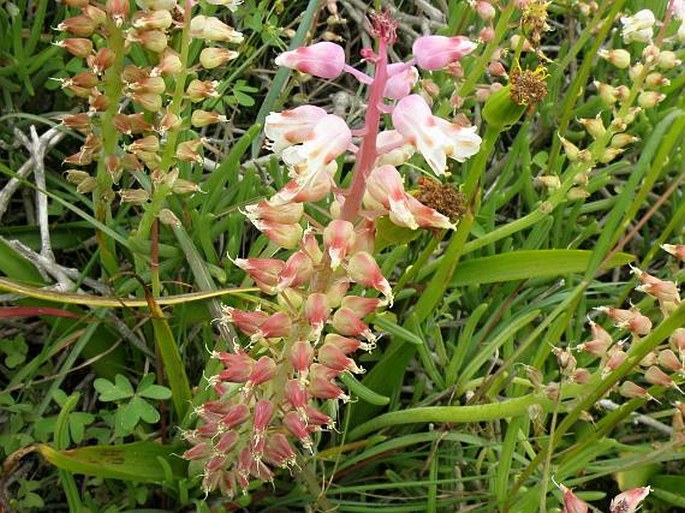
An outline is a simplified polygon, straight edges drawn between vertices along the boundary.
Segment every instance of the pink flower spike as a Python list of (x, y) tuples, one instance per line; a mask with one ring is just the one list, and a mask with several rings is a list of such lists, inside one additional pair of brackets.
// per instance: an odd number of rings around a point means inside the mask
[(622, 493), (613, 498), (610, 505), (610, 513), (635, 513), (635, 512), (641, 503), (647, 496), (650, 493), (651, 489), (648, 485), (647, 487), (635, 488)]
[(221, 420), (221, 424), (227, 429), (231, 429), (240, 425), (247, 420), (250, 416), (250, 410), (247, 405), (243, 403), (239, 403), (232, 408)]
[(376, 311), (382, 305), (382, 301), (377, 298), (370, 298), (353, 295), (344, 297), (341, 304), (342, 308), (347, 308), (351, 310), (360, 318), (362, 318)]
[(265, 136), (272, 142), (268, 145), (270, 150), (277, 154), (281, 154), (284, 149), (295, 144), (300, 144), (307, 140), (312, 135), (314, 126), (327, 114), (325, 110), (316, 106), (306, 105), (278, 113), (274, 112), (270, 113), (265, 119), (264, 130)]
[(277, 366), (273, 359), (267, 356), (262, 356), (255, 364), (252, 372), (247, 382), (252, 385), (258, 385), (272, 379), (275, 375), (277, 370)]
[(318, 341), (325, 324), (329, 319), (331, 312), (331, 307), (327, 296), (322, 293), (313, 293), (308, 296), (304, 306), (304, 317), (313, 329), (313, 339)]
[(413, 43), (413, 51), (414, 57), (418, 66), (426, 70), (431, 71), (438, 70), (458, 61), (464, 56), (472, 52), (478, 45), (471, 41), (466, 37), (462, 36), (449, 37), (433, 35), (420, 37)]
[(323, 242), (331, 261), (331, 268), (335, 270), (346, 258), (355, 239), (354, 226), (349, 221), (341, 220), (332, 220), (324, 230), (323, 235)]
[(331, 42), (320, 42), (309, 46), (297, 48), (296, 50), (284, 52), (277, 57), (275, 61), (277, 65), (286, 67), (321, 78), (330, 79), (337, 78), (343, 71), (345, 64), (345, 53), (343, 47)]
[(384, 90), (384, 97), (394, 100), (398, 100), (410, 94), (412, 89), (418, 80), (419, 76), (418, 70), (413, 66), (408, 66), (404, 63), (396, 63), (388, 65), (388, 73), (389, 77)]
[(586, 513), (590, 510), (588, 504), (576, 497), (571, 490), (563, 485), (560, 485), (560, 488), (563, 493), (564, 507), (563, 513)]
[(301, 340), (294, 342), (290, 350), (290, 361), (295, 371), (301, 373), (308, 370), (314, 358), (314, 349), (309, 341)]
[(374, 288), (383, 294), (392, 307), (393, 297), (391, 288), (388, 282), (383, 276), (381, 271), (373, 256), (366, 252), (360, 251), (352, 256), (349, 260), (347, 267), (348, 274), (351, 280), (364, 286)]
[(278, 278), (277, 290), (281, 291), (289, 287), (298, 287), (306, 283), (312, 275), (314, 271), (313, 265), (311, 260), (306, 253), (300, 250), (292, 254), (287, 260), (283, 269)]

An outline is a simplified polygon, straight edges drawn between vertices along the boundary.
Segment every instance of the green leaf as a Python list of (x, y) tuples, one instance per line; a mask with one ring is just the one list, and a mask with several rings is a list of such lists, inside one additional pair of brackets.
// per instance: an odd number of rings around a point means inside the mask
[(137, 408), (141, 419), (146, 422), (150, 424), (156, 424), (160, 419), (160, 415), (156, 408), (149, 403), (140, 397), (136, 397), (131, 400), (137, 402)]
[(166, 400), (171, 398), (171, 391), (166, 387), (158, 385), (151, 385), (143, 390), (139, 390), (139, 395), (146, 398), (160, 400)]
[(132, 397), (134, 393), (133, 388), (127, 378), (120, 374), (115, 375), (115, 384), (104, 378), (99, 378), (94, 381), (94, 388), (100, 393), (99, 400), (105, 402), (116, 401), (127, 398)]
[(132, 481), (162, 483), (165, 478), (164, 468), (156, 459), (161, 458), (167, 462), (172, 469), (175, 477), (180, 478), (185, 476), (185, 463), (173, 454), (179, 451), (179, 447), (164, 446), (151, 442), (145, 441), (128, 444), (109, 446), (109, 445), (85, 447), (71, 450), (58, 451), (46, 445), (38, 445), (37, 449), (47, 461), (59, 468), (77, 474)]
[[(593, 251), (585, 250), (571, 250), (553, 249), (551, 250), (531, 250), (515, 251), (492, 256), (477, 258), (461, 262), (453, 274), (452, 286), (478, 285), (492, 283), (537, 278), (560, 276), (573, 273), (582, 273), (586, 270)], [(624, 253), (617, 253), (604, 263), (603, 270), (626, 265), (635, 259), (632, 255)]]
[(126, 404), (119, 407), (117, 411), (117, 415), (118, 427), (124, 432), (128, 433), (132, 432), (140, 420), (141, 410), (138, 397), (134, 397)]

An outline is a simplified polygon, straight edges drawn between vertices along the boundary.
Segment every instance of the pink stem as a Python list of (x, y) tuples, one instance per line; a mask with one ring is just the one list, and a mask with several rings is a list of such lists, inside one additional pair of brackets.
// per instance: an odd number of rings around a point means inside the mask
[(378, 60), (376, 61), (375, 76), (370, 88), (369, 96), (364, 128), (364, 133), (357, 156), (356, 166), (353, 172), (352, 183), (346, 196), (341, 215), (342, 219), (352, 222), (358, 216), (366, 186), (366, 181), (372, 169), (378, 154), (376, 144), (376, 140), (379, 129), (382, 112), (383, 95), (388, 77), (387, 70), (387, 41), (381, 36), (379, 43)]

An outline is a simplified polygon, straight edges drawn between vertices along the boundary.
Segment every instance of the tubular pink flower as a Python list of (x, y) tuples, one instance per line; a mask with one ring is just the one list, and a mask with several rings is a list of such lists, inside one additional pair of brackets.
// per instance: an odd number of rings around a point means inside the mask
[(373, 256), (366, 252), (360, 251), (350, 257), (347, 267), (348, 274), (351, 280), (364, 286), (374, 288), (383, 294), (391, 305), (393, 298), (391, 287), (388, 282), (383, 276), (381, 271)]
[(382, 305), (382, 301), (377, 298), (370, 298), (352, 295), (343, 298), (341, 305), (341, 307), (351, 309), (360, 319), (376, 311)]
[(464, 56), (472, 52), (478, 45), (463, 36), (450, 37), (433, 35), (420, 37), (413, 43), (413, 51), (414, 57), (418, 66), (426, 70), (431, 71), (438, 70), (458, 61)]
[(211, 455), (213, 451), (212, 445), (206, 442), (200, 443), (192, 447), (184, 452), (182, 458), (189, 460), (195, 460), (204, 459)]
[(309, 399), (309, 395), (299, 380), (291, 379), (286, 382), (284, 389), (284, 395), (288, 403), (296, 410), (302, 410), (308, 403)]
[(464, 128), (433, 116), (430, 109), (425, 101), (421, 96), (414, 94), (406, 97), (399, 101), (392, 114), (392, 119), (396, 130), (418, 149), (436, 175), (443, 175), (447, 166), (446, 157), (462, 162), (478, 152), (482, 140), (476, 133), (476, 127)]
[(237, 431), (230, 430), (221, 435), (218, 441), (214, 447), (215, 451), (226, 454), (233, 450), (237, 444), (239, 440), (240, 436)]
[(221, 418), (221, 424), (227, 429), (232, 429), (240, 425), (246, 421), (250, 416), (250, 410), (246, 404), (242, 403), (238, 403), (225, 415)]
[(273, 242), (286, 249), (292, 249), (296, 248), (302, 235), (303, 231), (302, 227), (298, 224), (285, 224), (274, 222), (258, 220), (253, 222), (254, 226)]
[(249, 220), (259, 220), (289, 224), (299, 223), (304, 212), (304, 207), (302, 203), (288, 203), (280, 205), (272, 205), (269, 201), (263, 200), (258, 203), (246, 206), (244, 213)]
[(374, 337), (367, 324), (366, 324), (356, 315), (354, 311), (348, 308), (339, 308), (334, 314), (331, 321), (332, 327), (341, 335), (347, 337), (353, 337), (362, 336), (370, 340), (374, 340)]
[(318, 355), (318, 361), (322, 364), (335, 370), (342, 371), (349, 371), (355, 373), (361, 373), (363, 372), (352, 359), (347, 356), (334, 344), (323, 344), (319, 350)]
[(223, 353), (221, 359), (226, 369), (219, 374), (219, 379), (223, 381), (237, 383), (247, 382), (254, 366), (255, 362), (249, 355), (243, 351), (240, 351), (236, 353)]
[(331, 307), (327, 296), (322, 293), (311, 293), (308, 297), (304, 305), (304, 316), (308, 323), (312, 326), (313, 330), (312, 339), (318, 340), (326, 322), (328, 321), (331, 311)]
[(344, 393), (342, 389), (329, 380), (328, 380), (321, 376), (313, 376), (310, 380), (308, 390), (314, 398), (328, 400), (341, 400), (346, 403), (349, 399), (349, 397)]
[(269, 148), (279, 156), (284, 149), (293, 145), (303, 143), (312, 135), (314, 127), (321, 119), (327, 115), (325, 110), (316, 106), (306, 105), (278, 113), (274, 112), (270, 113), (265, 119), (264, 130), (265, 135), (271, 142)]
[(296, 412), (292, 411), (284, 414), (282, 421), (283, 426), (287, 429), (290, 434), (301, 442), (306, 449), (312, 446), (311, 441), (309, 438), (309, 433), (305, 424)]
[(307, 371), (314, 358), (314, 349), (309, 341), (299, 340), (292, 344), (290, 351), (290, 362), (296, 372), (301, 373)]
[(314, 272), (313, 263), (307, 254), (301, 250), (292, 254), (287, 260), (283, 269), (279, 275), (278, 279), (277, 290), (281, 291), (289, 287), (297, 287), (306, 283), (310, 278)]
[(238, 258), (232, 261), (235, 265), (244, 271), (254, 280), (269, 286), (276, 286), (278, 282), (278, 278), (285, 266), (283, 260), (262, 258), (250, 258), (244, 259)]
[(561, 484), (560, 488), (563, 493), (564, 507), (563, 513), (587, 513), (589, 510), (589, 506), (583, 501), (576, 497), (570, 489), (562, 485)]
[(221, 321), (229, 322), (233, 324), (244, 333), (248, 335), (252, 335), (259, 331), (260, 327), (266, 322), (269, 317), (267, 313), (259, 310), (251, 311), (245, 311), (230, 307), (223, 307), (222, 312), (223, 316)]
[(412, 145), (407, 143), (405, 137), (396, 130), (386, 130), (379, 133), (376, 142), (379, 155), (375, 166), (390, 165), (397, 167), (405, 163), (414, 153), (414, 149)]
[(610, 505), (610, 513), (634, 513), (642, 502), (650, 492), (652, 488), (648, 487), (635, 488), (622, 493), (613, 498)]
[(275, 407), (271, 401), (265, 399), (261, 399), (254, 405), (254, 417), (253, 428), (255, 432), (260, 433), (266, 430), (270, 425), (275, 413)]
[(329, 429), (333, 429), (335, 424), (332, 418), (309, 404), (305, 409), (306, 418), (306, 422), (310, 425), (321, 426), (327, 426)]
[(262, 356), (255, 364), (248, 380), (248, 383), (252, 385), (258, 385), (272, 379), (275, 375), (277, 370), (277, 366), (274, 360), (270, 357), (266, 356)]
[(330, 259), (331, 268), (335, 270), (347, 257), (354, 242), (355, 237), (354, 230), (354, 226), (349, 221), (341, 220), (332, 220), (324, 230), (323, 235), (323, 242)]
[(305, 47), (301, 47), (294, 50), (285, 52), (279, 55), (274, 62), (278, 65), (286, 67), (321, 78), (330, 79), (336, 78), (343, 72), (345, 64), (345, 53), (343, 47), (331, 42), (321, 42)]
[(273, 314), (264, 321), (256, 332), (252, 336), (251, 341), (255, 342), (261, 339), (278, 338), (287, 337), (290, 333), (292, 326), (292, 321), (290, 317), (286, 312), (281, 311)]
[(265, 450), (265, 459), (275, 466), (286, 468), (294, 466), (296, 463), (296, 454), (284, 433), (275, 433), (268, 438)]
[(418, 80), (419, 75), (417, 69), (413, 66), (408, 66), (404, 63), (396, 63), (388, 65), (388, 73), (389, 77), (384, 90), (384, 97), (394, 100), (398, 100), (410, 94), (411, 90)]

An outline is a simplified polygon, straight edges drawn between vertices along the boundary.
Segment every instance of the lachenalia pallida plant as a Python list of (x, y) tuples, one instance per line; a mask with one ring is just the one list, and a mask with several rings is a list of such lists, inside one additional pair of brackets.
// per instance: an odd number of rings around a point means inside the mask
[[(205, 492), (217, 490), (228, 496), (247, 488), (252, 479), (272, 481), (274, 469), (296, 467), (301, 450), (313, 452), (317, 431), (334, 428), (334, 403), (350, 400), (338, 381), (342, 374), (363, 372), (354, 359), (355, 352), (373, 350), (376, 338), (363, 318), (393, 303), (392, 289), (374, 257), (375, 220), (386, 216), (396, 225), (410, 229), (451, 229), (455, 221), (407, 193), (397, 167), (418, 151), (435, 175), (445, 175), (448, 158), (462, 162), (478, 152), (481, 140), (475, 127), (458, 125), (433, 115), (424, 97), (410, 92), (420, 76), (417, 68), (434, 71), (454, 64), (477, 46), (465, 37), (426, 36), (415, 40), (412, 60), (389, 63), (388, 50), (395, 40), (395, 23), (385, 12), (371, 15), (372, 34), (377, 43), (377, 50), (363, 49), (362, 59), (374, 67), (373, 77), (347, 65), (343, 48), (331, 42), (321, 42), (279, 55), (276, 63), (330, 81), (348, 72), (368, 88), (364, 125), (352, 130), (342, 118), (310, 104), (267, 116), (264, 130), (271, 150), (286, 164), (291, 180), (272, 197), (245, 208), (245, 214), (259, 231), (285, 251), (272, 258), (235, 258), (235, 262), (272, 301), (268, 310), (246, 311), (224, 306), (221, 322), (231, 323), (249, 339), (246, 345), (235, 341), (231, 352), (213, 352), (213, 357), (223, 362), (224, 370), (208, 379), (217, 396), (196, 409), (199, 425), (183, 435), (192, 446), (183, 456), (201, 464)], [(344, 189), (336, 182), (340, 158), (349, 151), (355, 156), (350, 185)], [(327, 207), (331, 218), (325, 226), (316, 223), (305, 211), (314, 205)]]
[[(129, 0), (109, 0), (103, 5), (87, 0), (63, 0), (68, 6), (80, 10), (80, 14), (67, 18), (56, 28), (69, 36), (56, 43), (85, 62), (85, 70), (62, 81), (62, 87), (87, 102), (87, 111), (62, 118), (64, 125), (82, 134), (85, 140), (78, 152), (64, 159), (66, 164), (80, 167), (66, 171), (67, 180), (77, 185), (77, 192), (93, 194), (96, 218), (107, 224), (116, 190), (121, 202), (146, 206), (136, 233), (139, 240), (146, 240), (168, 194), (194, 193), (198, 186), (182, 176), (190, 177), (191, 165), (202, 165), (202, 148), (205, 141), (198, 133), (203, 127), (227, 120), (221, 113), (195, 108), (205, 100), (218, 97), (217, 82), (202, 80), (199, 72), (216, 68), (237, 57), (239, 53), (225, 46), (241, 43), (243, 35), (216, 17), (197, 14), (196, 2), (188, 0), (179, 5), (175, 0), (136, 0), (137, 8), (132, 8)], [(198, 62), (191, 62), (190, 45), (196, 39), (208, 43), (199, 55)], [(208, 4), (225, 6), (234, 12), (241, 0), (205, 0)], [(108, 246), (100, 239), (102, 251)], [(86, 169), (95, 166), (95, 175)]]

